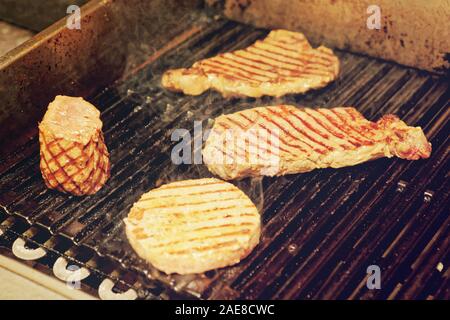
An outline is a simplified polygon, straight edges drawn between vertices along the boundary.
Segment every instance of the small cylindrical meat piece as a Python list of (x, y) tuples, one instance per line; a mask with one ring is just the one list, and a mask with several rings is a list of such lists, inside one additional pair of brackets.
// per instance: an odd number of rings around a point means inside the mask
[(40, 167), (43, 178), (48, 188), (79, 196), (93, 194), (100, 190), (110, 176), (110, 167), (109, 154), (103, 136), (99, 110), (82, 98), (63, 96), (57, 96), (53, 102), (49, 104), (48, 109), (42, 121), (39, 125), (40, 159)]

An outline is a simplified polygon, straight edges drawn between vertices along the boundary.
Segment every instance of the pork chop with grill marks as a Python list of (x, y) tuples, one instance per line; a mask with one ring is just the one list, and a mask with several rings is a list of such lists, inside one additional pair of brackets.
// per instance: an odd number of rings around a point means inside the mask
[(137, 254), (158, 269), (168, 274), (174, 273), (183, 274), (200, 273), (210, 270), (235, 264), (247, 256), (258, 243), (260, 235), (260, 216), (257, 209), (250, 199), (240, 190), (232, 184), (213, 178), (207, 179), (187, 180), (167, 184), (146, 193), (134, 204), (128, 216), (125, 220), (127, 237)]
[(413, 160), (430, 157), (431, 146), (420, 127), (410, 127), (394, 115), (386, 115), (376, 122), (369, 121), (354, 108), (348, 107), (310, 109), (284, 105), (279, 106), (260, 107), (220, 116), (216, 120), (202, 152), (204, 161), (211, 172), (224, 179), (230, 179), (266, 175), (271, 176), (305, 172), (326, 167), (338, 168), (357, 164), (382, 157), (396, 156), (404, 159)]
[(191, 95), (199, 95), (211, 88), (220, 92), (225, 96), (243, 96), (258, 97), (266, 95), (277, 97), (292, 93), (303, 93), (309, 90), (323, 87), (335, 79), (339, 72), (339, 63), (338, 59), (331, 50), (323, 46), (313, 49), (303, 34), (284, 30), (273, 30), (264, 40), (258, 40), (248, 48), (218, 55), (195, 63), (191, 68), (170, 70), (165, 73), (162, 78), (162, 85), (170, 90), (179, 91)]

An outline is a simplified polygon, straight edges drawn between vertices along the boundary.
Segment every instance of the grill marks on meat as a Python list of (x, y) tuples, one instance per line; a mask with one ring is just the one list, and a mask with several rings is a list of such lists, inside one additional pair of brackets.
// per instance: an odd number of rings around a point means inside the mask
[(39, 125), (40, 159), (41, 172), (45, 183), (48, 188), (79, 196), (94, 194), (105, 184), (110, 174), (109, 154), (101, 130), (100, 112), (92, 105), (80, 98), (57, 96), (49, 106), (43, 120)]
[(225, 96), (243, 96), (259, 97), (263, 95), (280, 96), (291, 93), (303, 93), (311, 89), (323, 87), (336, 78), (339, 71), (339, 61), (330, 49), (322, 46), (316, 49), (312, 48), (303, 34), (284, 30), (274, 30), (263, 40), (259, 40), (251, 46), (245, 49), (223, 54), (197, 62), (190, 69), (181, 69), (169, 70), (163, 75), (162, 82), (163, 86), (171, 90), (181, 91), (187, 94), (198, 95), (211, 88), (220, 92)]
[[(367, 121), (355, 108), (343, 107), (328, 109), (323, 108), (313, 109), (282, 105), (280, 106), (260, 107), (218, 117), (203, 149), (203, 158), (210, 171), (224, 179), (233, 179), (251, 176), (269, 175), (270, 176), (306, 172), (319, 168), (331, 167), (336, 168), (354, 165), (377, 158), (395, 156), (410, 160), (430, 157), (431, 146), (420, 127), (409, 127), (395, 115), (386, 115), (376, 122)], [(251, 144), (242, 143), (237, 147), (237, 141), (254, 138)], [(273, 139), (257, 139), (268, 136)]]
[(139, 201), (134, 204), (128, 216), (125, 220), (127, 237), (138, 255), (160, 270), (169, 274), (174, 273), (182, 274), (199, 273), (237, 263), (249, 254), (259, 241), (260, 231), (260, 216), (256, 208), (249, 198), (240, 190), (232, 184), (216, 179), (207, 179), (189, 180), (171, 183), (152, 190), (142, 196)]

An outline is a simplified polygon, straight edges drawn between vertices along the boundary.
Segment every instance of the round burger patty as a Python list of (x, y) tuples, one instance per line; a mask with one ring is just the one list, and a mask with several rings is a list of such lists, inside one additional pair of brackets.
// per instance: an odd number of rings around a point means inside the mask
[(213, 178), (187, 180), (167, 184), (146, 193), (134, 204), (125, 220), (127, 237), (137, 254), (158, 269), (168, 274), (174, 273), (183, 274), (200, 273), (210, 270), (235, 264), (247, 256), (258, 243), (260, 236), (260, 216), (257, 209), (250, 199), (240, 190), (232, 184)]

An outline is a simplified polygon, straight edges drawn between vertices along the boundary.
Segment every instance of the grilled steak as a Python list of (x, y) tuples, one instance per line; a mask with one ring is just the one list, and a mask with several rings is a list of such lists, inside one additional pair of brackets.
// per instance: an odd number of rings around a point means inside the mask
[(100, 112), (91, 104), (80, 98), (57, 96), (53, 102), (48, 106), (48, 110), (39, 126), (40, 156), (40, 166), (43, 178), (48, 188), (55, 189), (59, 191), (73, 194), (78, 196), (94, 194), (103, 186), (109, 177), (110, 170), (109, 154), (105, 145), (102, 130), (102, 123), (100, 119)]
[(237, 263), (249, 254), (259, 241), (260, 231), (260, 216), (255, 206), (245, 194), (232, 184), (216, 179), (209, 178), (176, 182), (164, 185), (145, 194), (133, 206), (128, 216), (125, 220), (127, 237), (138, 255), (158, 269), (167, 273), (187, 274), (204, 272), (213, 269), (227, 266)]
[(197, 62), (190, 69), (178, 69), (166, 71), (162, 79), (162, 85), (171, 90), (180, 91), (192, 95), (198, 95), (211, 88), (220, 92), (225, 96), (242, 96), (259, 97), (264, 95), (275, 96), (280, 96), (291, 93), (303, 93), (311, 89), (324, 87), (338, 76), (339, 68), (339, 63), (338, 59), (331, 50), (323, 46), (313, 49), (303, 34), (284, 30), (274, 30), (263, 40), (257, 42), (245, 49), (223, 54)]
[(320, 109), (298, 108), (293, 106), (281, 105), (282, 106), (260, 107), (218, 117), (206, 142), (203, 151), (203, 158), (210, 171), (224, 179), (233, 179), (254, 176), (267, 175), (271, 176), (305, 172), (315, 169), (329, 167), (336, 168), (355, 165), (373, 159), (396, 156), (404, 159), (413, 160), (430, 157), (431, 146), (420, 127), (409, 127), (395, 115), (386, 115), (376, 122), (367, 121), (355, 108), (343, 107), (330, 109), (318, 108)]

